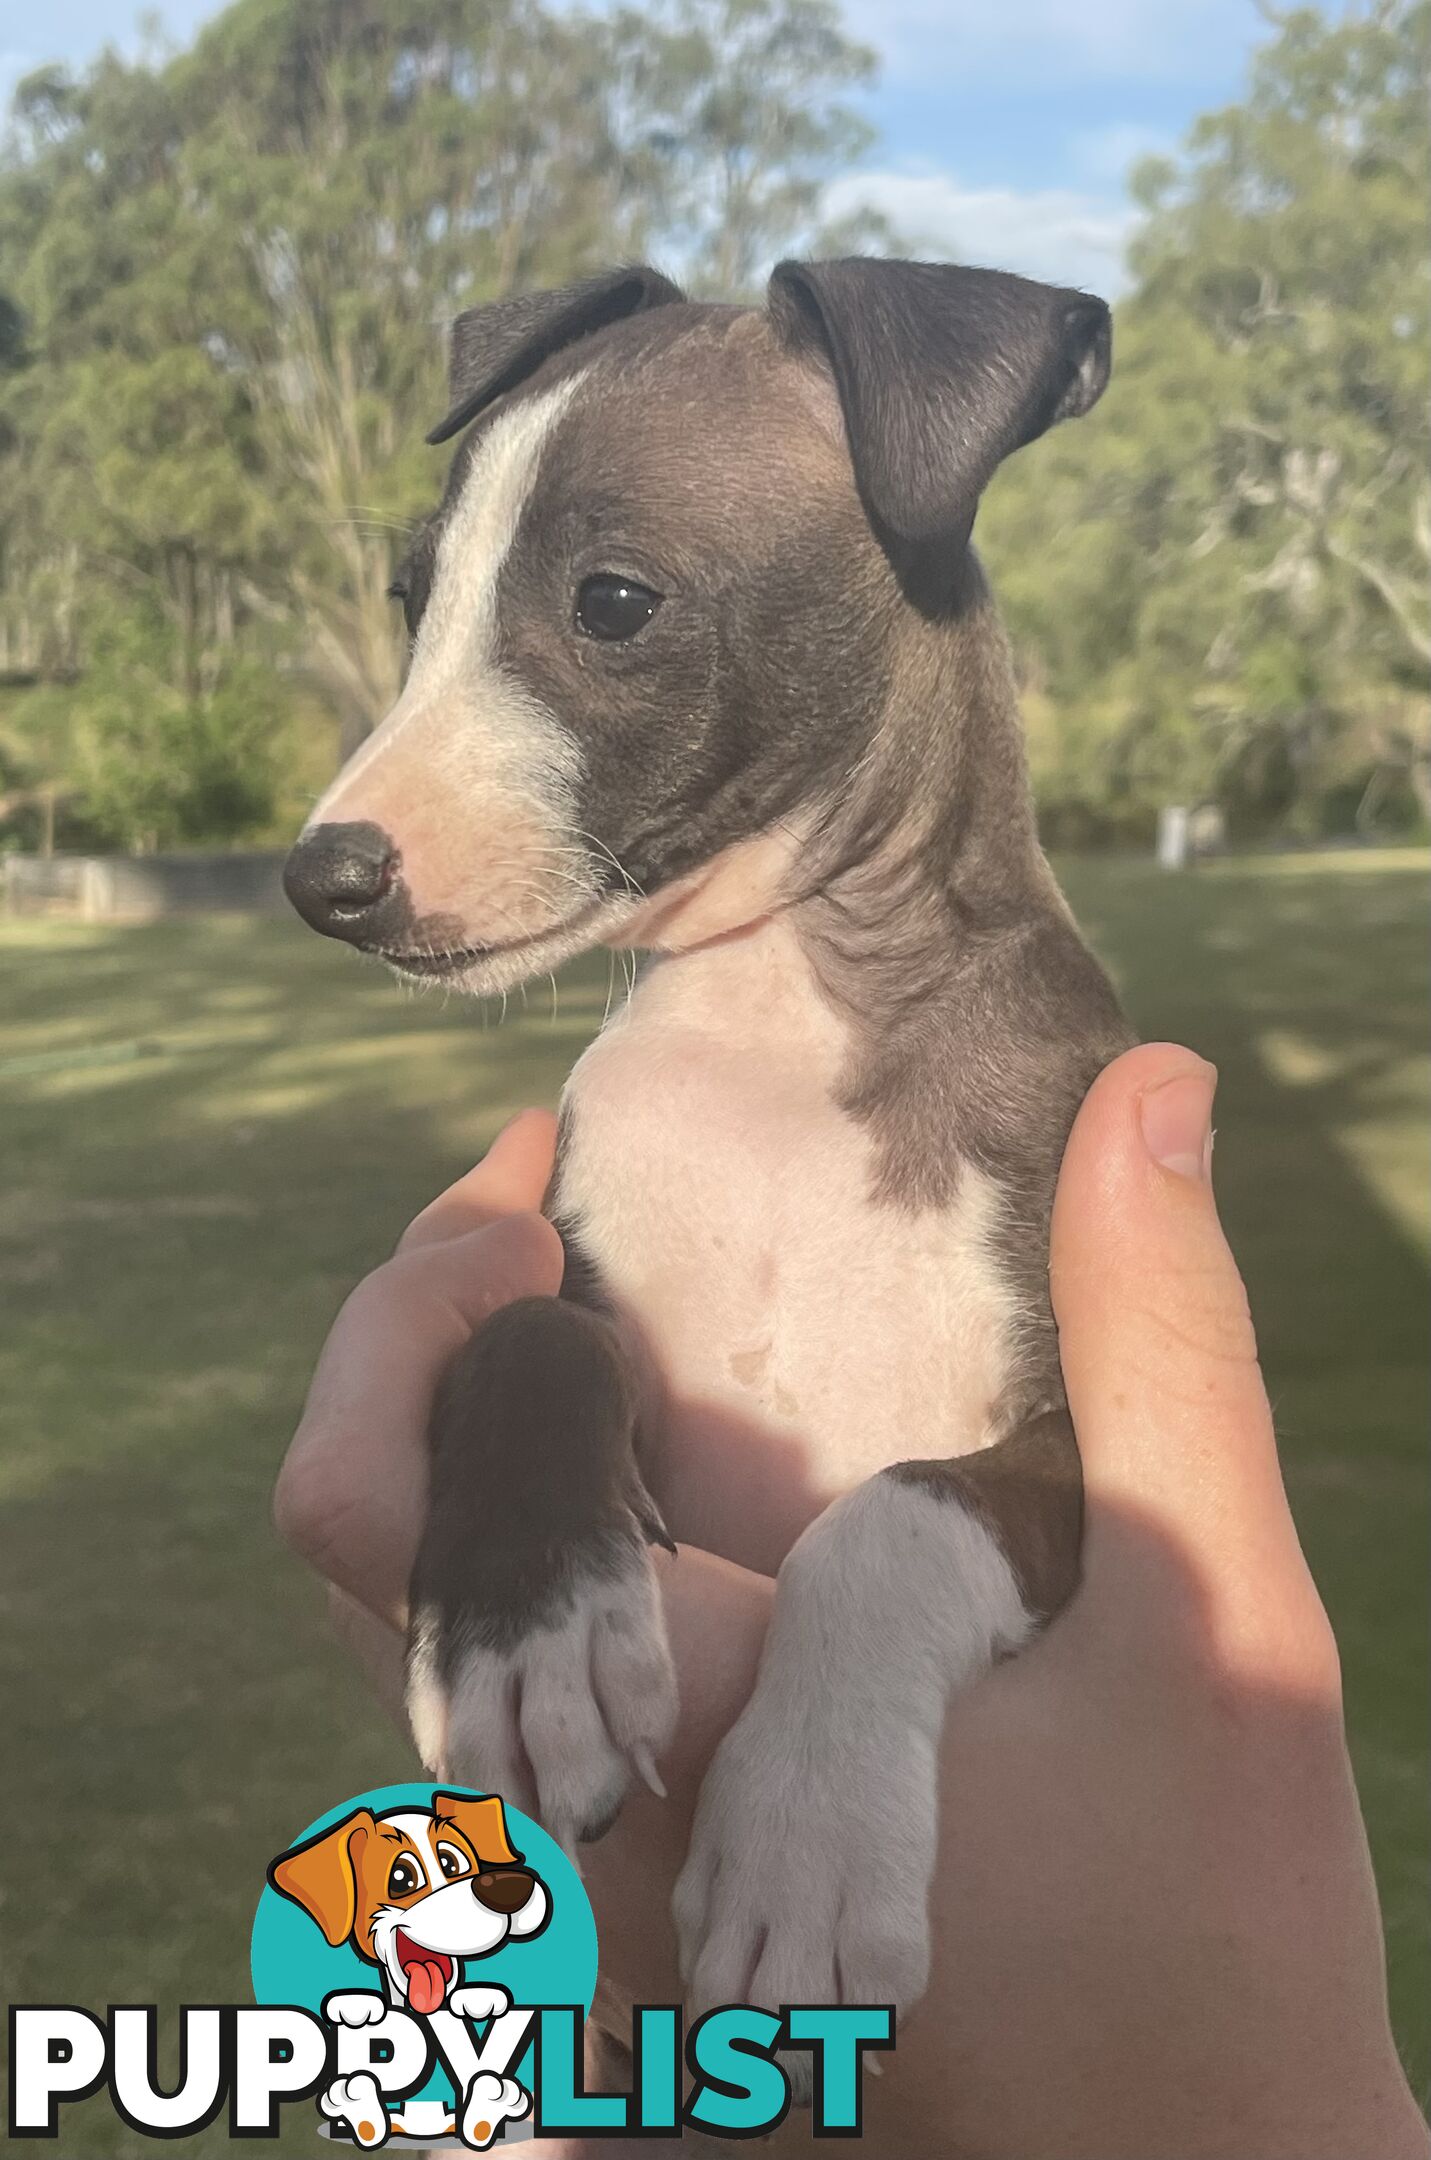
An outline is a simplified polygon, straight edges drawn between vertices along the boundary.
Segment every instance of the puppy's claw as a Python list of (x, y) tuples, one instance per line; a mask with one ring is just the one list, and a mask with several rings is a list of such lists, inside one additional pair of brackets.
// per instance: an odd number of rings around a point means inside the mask
[(655, 1576), (646, 1549), (631, 1543), (618, 1573), (595, 1571), (572, 1587), (561, 1617), (531, 1624), (501, 1649), (491, 1647), (475, 1611), (417, 1605), (408, 1657), (408, 1704), (413, 1733), (425, 1763), (442, 1765), (441, 1775), (494, 1791), (544, 1824), (573, 1858), (577, 1843), (593, 1841), (609, 1828), (635, 1778), (665, 1797), (655, 1758), (670, 1742), (678, 1718), (675, 1678)]
[(637, 1743), (629, 1750), (631, 1763), (644, 1784), (657, 1799), (664, 1800), (668, 1798), (668, 1791), (659, 1773), (651, 1749), (643, 1743)]

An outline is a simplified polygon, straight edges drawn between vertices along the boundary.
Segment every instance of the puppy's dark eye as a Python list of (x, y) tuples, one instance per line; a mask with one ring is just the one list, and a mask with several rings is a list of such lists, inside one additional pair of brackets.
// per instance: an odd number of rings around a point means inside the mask
[(399, 1898), (410, 1894), (421, 1886), (421, 1879), (414, 1863), (409, 1858), (401, 1857), (394, 1862), (388, 1879), (387, 1892), (389, 1897)]
[(448, 1842), (442, 1842), (437, 1845), (437, 1855), (442, 1874), (450, 1881), (459, 1879), (472, 1872), (466, 1856)]
[(386, 589), (385, 598), (405, 604), (409, 596), (409, 589), (406, 583), (399, 579), (395, 579)]
[(585, 579), (578, 592), (575, 613), (576, 626), (586, 635), (605, 642), (625, 641), (635, 636), (652, 619), (662, 603), (662, 595), (625, 577), (615, 574), (601, 573)]

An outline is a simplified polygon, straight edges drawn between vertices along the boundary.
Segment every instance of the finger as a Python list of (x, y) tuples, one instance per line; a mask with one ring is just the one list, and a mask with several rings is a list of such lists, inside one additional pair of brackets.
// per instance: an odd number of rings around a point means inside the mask
[(489, 1227), (397, 1256), (363, 1281), (347, 1301), (325, 1343), (297, 1432), (279, 1476), (273, 1512), (281, 1535), (326, 1577), (387, 1618), (403, 1619), (408, 1580), (427, 1503), (427, 1428), (436, 1389), (447, 1364), (489, 1313), (523, 1295), (554, 1295), (560, 1285), (563, 1257), (559, 1235), (541, 1217), (510, 1215)]
[(1066, 1385), (1083, 1461), (1089, 1511), (1087, 1574), (1096, 1577), (1099, 1551), (1179, 1552), (1225, 1621), (1266, 1609), (1268, 1576), (1304, 1569), (1286, 1503), (1245, 1290), (1218, 1220), (1211, 1182), (1211, 1116), (1216, 1073), (1188, 1050), (1157, 1043), (1127, 1053), (1098, 1077), (1079, 1114), (1065, 1154), (1052, 1221), (1051, 1286)]
[(400, 1253), (465, 1234), (512, 1213), (537, 1212), (541, 1207), (550, 1181), (555, 1157), (557, 1122), (553, 1114), (540, 1108), (524, 1109), (503, 1128), (482, 1160), (421, 1211), (403, 1234), (397, 1249)]

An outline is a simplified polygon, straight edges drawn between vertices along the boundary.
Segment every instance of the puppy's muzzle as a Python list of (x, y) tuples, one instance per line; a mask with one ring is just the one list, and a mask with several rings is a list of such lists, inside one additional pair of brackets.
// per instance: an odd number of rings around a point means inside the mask
[(530, 1871), (518, 1867), (481, 1871), (472, 1881), (473, 1894), (487, 1909), (509, 1916), (521, 1910), (533, 1893), (534, 1877)]
[(316, 931), (364, 947), (380, 947), (397, 931), (407, 912), (405, 892), (398, 874), (399, 855), (388, 834), (374, 823), (320, 823), (303, 834), (289, 853), (283, 876), (285, 892), (298, 913)]

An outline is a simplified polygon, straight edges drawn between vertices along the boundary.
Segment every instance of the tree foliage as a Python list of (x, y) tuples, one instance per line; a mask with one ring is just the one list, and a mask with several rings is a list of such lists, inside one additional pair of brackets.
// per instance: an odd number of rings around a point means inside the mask
[(1146, 825), (1158, 800), (1219, 800), (1243, 828), (1344, 829), (1357, 821), (1395, 825), (1431, 813), (1425, 681), (1431, 654), (1431, 480), (1428, 476), (1427, 86), (1431, 81), (1431, 6), (1380, 0), (1334, 24), (1308, 8), (1282, 15), (1255, 64), (1247, 100), (1197, 122), (1180, 157), (1144, 163), (1134, 182), (1147, 215), (1131, 251), (1133, 290), (1117, 311), (1114, 380), (1095, 420), (1057, 433), (1009, 467), (990, 502), (982, 534), (1029, 671), (1036, 772), (1046, 809), (1070, 834)]
[[(0, 166), (0, 836), (31, 841), (45, 829), (132, 846), (263, 832), (390, 704), (401, 658), (387, 587), (403, 535), (434, 490), (424, 428), (442, 408), (443, 326), (463, 306), (624, 259), (653, 258), (702, 292), (747, 292), (779, 252), (890, 243), (874, 219), (837, 235), (821, 230), (823, 188), (868, 142), (852, 101), (873, 63), (843, 32), (834, 0), (661, 0), (656, 8), (546, 0), (236, 0), (184, 52), (37, 71), (18, 86)], [(1036, 777), (1052, 830), (1070, 838), (1142, 831), (1163, 799), (1217, 799), (1248, 829), (1394, 826), (1431, 808), (1424, 682), (1430, 652), (1425, 215), (1431, 0), (1365, 0), (1335, 22), (1308, 8), (1276, 16), (1242, 102), (1201, 119), (1176, 158), (1146, 163), (1134, 181), (1144, 213), (1117, 316), (1115, 381), (1097, 415), (1011, 460), (979, 524), (1024, 668)]]
[[(810, 238), (824, 179), (864, 141), (842, 98), (871, 64), (842, 34), (831, 0), (671, 0), (665, 9), (592, 13), (518, 0), (237, 0), (181, 55), (129, 64), (108, 53), (80, 78), (48, 66), (18, 85), (0, 192), (0, 678), (39, 686), (0, 714), (0, 803), (61, 786), (94, 826), (129, 846), (251, 829), (271, 806), (282, 763), (276, 738), (297, 704), (320, 702), (348, 748), (382, 715), (397, 688), (400, 648), (387, 588), (406, 526), (430, 501), (435, 473), (422, 433), (442, 409), (444, 326), (464, 306), (646, 253), (706, 286), (738, 286), (766, 252)], [(250, 714), (225, 768), (218, 745), (241, 708)]]

